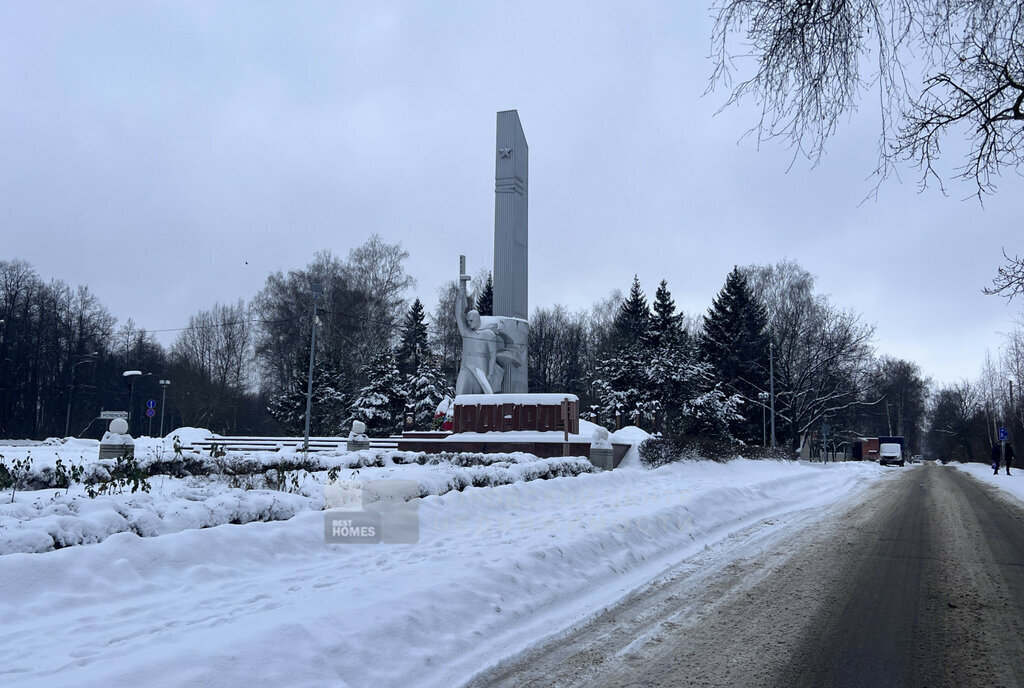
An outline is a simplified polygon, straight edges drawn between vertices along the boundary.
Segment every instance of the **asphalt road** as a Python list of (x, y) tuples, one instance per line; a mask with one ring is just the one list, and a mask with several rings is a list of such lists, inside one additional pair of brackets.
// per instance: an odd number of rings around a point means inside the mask
[(478, 679), (473, 686), (617, 686), (916, 687), (1024, 687), (1024, 510), (954, 468), (927, 465), (893, 470), (901, 473), (869, 490), (856, 504), (818, 516), (794, 515), (792, 523), (764, 523), (698, 560), (686, 561), (665, 578), (560, 639)]

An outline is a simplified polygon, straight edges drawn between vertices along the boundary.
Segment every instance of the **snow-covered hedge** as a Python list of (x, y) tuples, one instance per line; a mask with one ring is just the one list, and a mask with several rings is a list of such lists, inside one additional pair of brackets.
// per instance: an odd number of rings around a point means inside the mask
[[(43, 552), (68, 546), (97, 543), (116, 533), (132, 533), (146, 538), (185, 530), (256, 521), (286, 520), (303, 511), (324, 509), (323, 486), (332, 480), (413, 480), (419, 485), (419, 496), (440, 495), (453, 491), (577, 475), (596, 471), (586, 459), (579, 457), (540, 459), (528, 454), (432, 454), (386, 451), (366, 451), (353, 453), (321, 453), (308, 455), (232, 454), (222, 457), (183, 457), (200, 475), (182, 478), (169, 475), (165, 458), (157, 462), (141, 460), (147, 471), (168, 471), (149, 475), (150, 492), (116, 489), (90, 499), (83, 484), (54, 490), (52, 466), (43, 466), (30, 475), (30, 483), (47, 485), (46, 489), (18, 490), (14, 503), (8, 503), (9, 490), (0, 493), (0, 555), (15, 552)], [(86, 466), (85, 473), (97, 480), (110, 473), (108, 462), (97, 460)]]
[(19, 493), (15, 503), (0, 503), (0, 555), (15, 552), (43, 552), (75, 545), (97, 543), (116, 533), (131, 532), (143, 538), (231, 523), (240, 524), (256, 521), (286, 520), (303, 511), (318, 507), (316, 500), (302, 494), (261, 490), (244, 490), (213, 483), (201, 486), (178, 480), (172, 480), (162, 488), (149, 493), (110, 494), (91, 499), (80, 489), (68, 492)]
[(757, 459), (793, 459), (792, 452), (784, 448), (775, 449), (731, 443), (702, 437), (652, 438), (643, 441), (639, 446), (639, 456), (642, 464), (653, 468), (677, 461), (688, 460), (710, 460), (724, 462), (738, 458)]
[[(236, 476), (259, 475), (273, 470), (279, 472), (303, 471), (311, 472), (405, 465), (498, 466), (544, 462), (534, 455), (522, 453), (501, 453), (495, 454), (442, 452), (438, 453), (406, 452), (391, 450), (368, 450), (356, 452), (334, 451), (303, 453), (294, 451), (278, 452), (229, 452), (221, 457), (197, 452), (171, 453), (137, 449), (134, 460), (148, 477), (164, 475), (182, 478), (193, 476)], [(25, 452), (33, 461), (19, 488), (30, 490), (66, 488), (66, 484), (55, 462), (61, 458), (65, 467), (70, 464), (83, 466), (83, 482), (97, 482), (106, 479), (117, 462), (113, 459), (98, 459), (97, 454), (79, 451), (55, 452), (37, 447), (37, 453)], [(557, 460), (559, 475), (592, 472), (589, 462), (581, 457)]]

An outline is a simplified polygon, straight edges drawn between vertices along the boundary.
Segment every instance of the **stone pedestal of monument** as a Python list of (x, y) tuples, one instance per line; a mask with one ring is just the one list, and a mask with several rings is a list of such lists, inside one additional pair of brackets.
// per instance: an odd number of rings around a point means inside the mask
[(521, 431), (548, 432), (552, 431), (579, 434), (579, 416), (578, 399), (574, 394), (464, 394), (456, 397), (454, 404), (454, 433), (517, 432)]

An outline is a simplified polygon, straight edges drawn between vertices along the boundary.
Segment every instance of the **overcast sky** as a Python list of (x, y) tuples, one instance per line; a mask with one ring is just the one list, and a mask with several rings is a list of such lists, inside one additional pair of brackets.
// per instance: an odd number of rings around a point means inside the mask
[(304, 267), (321, 248), (343, 257), (375, 232), (409, 250), (408, 270), (418, 281), (415, 292), (432, 311), (440, 284), (457, 276), (460, 252), (474, 273), (492, 263), (495, 112), (518, 109), (530, 147), (530, 306), (587, 307), (638, 275), (649, 296), (664, 278), (681, 309), (703, 313), (733, 266), (793, 259), (818, 276), (818, 289), (877, 326), (878, 353), (909, 358), (940, 383), (978, 375), (986, 349), (996, 350), (1020, 306), (982, 293), (1001, 261), (1001, 249), (1018, 253), (1023, 181), (1012, 174), (999, 181), (999, 192), (980, 207), (967, 186), (918, 194), (914, 170), (884, 184), (877, 199), (861, 203), (872, 189), (878, 131), (870, 94), (815, 168), (782, 145), (740, 138), (756, 121), (756, 103), (715, 115), (727, 94), (704, 95), (711, 70), (709, 15), (702, 2), (420, 2), (2, 2), (0, 6), (0, 207), (4, 259), (22, 258), (43, 276), (89, 286), (115, 316), (154, 331), (182, 327), (197, 310), (255, 295), (271, 272)]

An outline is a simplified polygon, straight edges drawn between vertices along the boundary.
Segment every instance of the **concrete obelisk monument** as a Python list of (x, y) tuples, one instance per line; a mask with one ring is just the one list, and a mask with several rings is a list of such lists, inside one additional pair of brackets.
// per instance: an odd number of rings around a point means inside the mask
[(460, 257), (460, 281), (455, 315), (463, 341), (462, 362), (456, 385), (456, 394), (525, 394), (528, 390), (527, 346), (528, 342), (528, 147), (517, 110), (498, 112), (496, 136), (494, 256), (493, 283), (493, 316), (481, 316), (475, 311), (463, 314), (467, 302), (466, 285), (469, 280), (464, 257)]
[[(455, 439), (463, 433), (501, 433), (526, 431), (562, 433), (563, 441), (557, 449), (568, 452), (568, 436), (579, 432), (578, 397), (570, 394), (528, 394), (528, 145), (516, 110), (497, 112), (495, 183), (494, 264), (493, 275), (493, 316), (481, 316), (475, 311), (464, 312), (467, 302), (466, 285), (469, 280), (464, 256), (460, 256), (460, 279), (455, 315), (463, 341), (462, 361), (456, 384), (456, 398), (453, 406)], [(550, 455), (542, 442), (531, 442), (529, 450), (509, 437), (500, 441), (483, 444), (483, 451), (528, 451)]]
[(493, 269), (494, 315), (526, 320), (528, 315), (528, 145), (516, 110), (497, 112), (495, 194), (494, 271)]
[(494, 317), (501, 321), (501, 330), (510, 341), (508, 349), (514, 351), (518, 365), (507, 366), (502, 391), (508, 393), (526, 393), (528, 389), (527, 346), (528, 334), (528, 171), (529, 153), (528, 146), (517, 110), (497, 112), (496, 140), (493, 296)]

